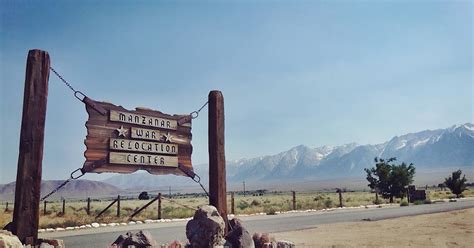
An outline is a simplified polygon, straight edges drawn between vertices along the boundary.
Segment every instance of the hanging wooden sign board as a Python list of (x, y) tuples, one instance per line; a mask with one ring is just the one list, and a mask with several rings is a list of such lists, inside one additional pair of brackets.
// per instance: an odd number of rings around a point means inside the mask
[(141, 108), (131, 111), (109, 103), (96, 101), (88, 98), (84, 100), (89, 117), (86, 123), (87, 133), (85, 144), (87, 148), (85, 152), (86, 161), (82, 169), (84, 173), (89, 172), (100, 173), (104, 172), (127, 173), (132, 173), (138, 170), (145, 170), (152, 174), (172, 174), (190, 176), (182, 170), (193, 171), (191, 160), (192, 149), (191, 140), (191, 122), (192, 118), (188, 115), (169, 115), (158, 111)]

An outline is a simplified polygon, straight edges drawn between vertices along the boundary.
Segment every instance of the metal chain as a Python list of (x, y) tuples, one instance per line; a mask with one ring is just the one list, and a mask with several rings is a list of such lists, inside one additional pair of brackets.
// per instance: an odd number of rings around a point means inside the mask
[[(74, 92), (74, 95), (78, 100), (83, 101), (86, 97), (86, 95), (80, 91), (74, 89), (71, 84), (64, 79), (54, 68), (50, 66), (50, 70), (67, 86), (70, 90)], [(82, 99), (80, 97), (81, 95)]]
[(64, 79), (54, 68), (50, 66), (50, 69), (62, 82), (75, 93), (76, 92), (77, 92), (71, 85), (71, 84)]
[[(70, 178), (69, 178), (62, 183), (57, 187), (54, 189), (49, 193), (41, 198), (40, 201), (43, 201), (49, 197), (53, 194), (60, 190), (60, 189), (70, 182), (70, 181), (75, 180), (83, 176), (84, 174), (81, 170), (81, 168), (79, 168), (77, 169), (71, 173)], [(74, 174), (78, 171), (82, 172), (81, 173), (81, 175), (75, 177)]]
[[(206, 194), (208, 198), (209, 196), (209, 194), (204, 187), (200, 181), (201, 178), (196, 174), (195, 174), (195, 178), (194, 178), (191, 179), (200, 185), (200, 186)], [(197, 176), (197, 179), (194, 179), (196, 178)]]
[(190, 113), (192, 119), (194, 119), (198, 118), (200, 112), (208, 103), (208, 101), (207, 101), (196, 111), (194, 111)]
[(70, 178), (66, 180), (57, 187), (54, 189), (49, 193), (41, 198), (40, 201), (43, 201), (63, 187), (73, 179), (71, 179)]

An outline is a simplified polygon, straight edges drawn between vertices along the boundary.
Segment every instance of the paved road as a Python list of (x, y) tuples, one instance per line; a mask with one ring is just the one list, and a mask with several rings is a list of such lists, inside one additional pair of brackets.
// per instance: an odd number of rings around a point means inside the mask
[[(438, 203), (434, 204), (405, 207), (392, 207), (361, 209), (341, 209), (324, 212), (292, 213), (269, 216), (256, 216), (242, 217), (244, 224), (250, 233), (257, 232), (278, 232), (311, 228), (324, 224), (343, 222), (351, 222), (360, 221), (364, 219), (377, 220), (432, 213), (442, 212), (470, 208), (474, 208), (474, 199), (464, 199), (466, 200), (450, 203)], [(176, 239), (186, 241), (185, 232), (186, 221), (178, 221), (180, 222), (157, 223), (128, 226), (110, 227), (106, 227), (95, 229), (86, 229), (74, 231), (68, 231), (39, 234), (43, 238), (54, 238), (63, 239), (67, 248), (86, 247), (106, 247), (112, 243), (120, 234), (124, 234), (128, 231), (145, 230), (149, 231), (158, 242), (168, 242)]]

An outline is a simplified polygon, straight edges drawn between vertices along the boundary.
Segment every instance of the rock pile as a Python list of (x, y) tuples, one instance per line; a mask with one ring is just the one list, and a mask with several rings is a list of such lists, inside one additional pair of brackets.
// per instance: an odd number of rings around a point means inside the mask
[(223, 246), (225, 242), (224, 238), (224, 234), (225, 224), (223, 219), (220, 215), (217, 209), (214, 206), (206, 205), (199, 208), (195, 213), (193, 219), (188, 222), (186, 228), (186, 235), (190, 243), (190, 247), (194, 248)]
[(112, 247), (120, 247), (118, 248), (131, 246), (134, 247), (139, 248), (158, 247), (158, 243), (152, 238), (151, 234), (147, 231), (140, 231), (136, 233), (128, 232), (127, 231), (126, 235), (120, 235), (114, 242), (111, 246)]
[(193, 218), (187, 223), (186, 230), (186, 236), (189, 242), (185, 246), (178, 241), (174, 241), (170, 244), (158, 245), (147, 231), (140, 231), (137, 233), (128, 232), (125, 236), (121, 235), (117, 239), (110, 247), (117, 248), (127, 248), (130, 246), (140, 248), (158, 247), (161, 248), (248, 248), (295, 248), (294, 242), (286, 241), (277, 241), (267, 233), (255, 233), (252, 237), (243, 225), (241, 220), (235, 218), (229, 221), (229, 232), (225, 237), (225, 224), (224, 220), (214, 206), (206, 205), (196, 210)]

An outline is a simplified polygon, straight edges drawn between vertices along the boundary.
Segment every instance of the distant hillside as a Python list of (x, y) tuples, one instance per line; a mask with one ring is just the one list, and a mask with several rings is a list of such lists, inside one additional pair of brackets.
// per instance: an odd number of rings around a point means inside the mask
[(275, 180), (296, 180), (325, 179), (364, 176), (363, 168), (373, 166), (374, 156), (383, 158), (396, 157), (399, 162), (414, 163), (418, 171), (428, 171), (437, 170), (448, 167), (466, 167), (474, 169), (474, 124), (467, 123), (463, 125), (456, 125), (446, 129), (428, 130), (395, 137), (385, 143), (374, 145), (358, 145), (354, 143), (335, 147), (324, 146), (317, 148), (311, 148), (301, 145), (276, 155), (266, 156), (250, 159), (244, 159), (228, 162), (228, 176), (230, 180), (252, 180), (256, 181)]
[[(119, 194), (123, 191), (115, 186), (102, 182), (87, 180), (76, 180), (70, 182), (56, 193), (52, 195), (50, 199), (58, 199), (62, 198), (69, 199), (74, 198), (99, 197)], [(0, 199), (5, 200), (12, 201), (14, 198), (15, 186), (15, 182), (11, 182), (11, 183), (0, 185)], [(60, 180), (49, 180), (45, 181), (42, 181), (41, 188), (41, 196), (45, 195), (61, 184), (64, 181)]]
[[(374, 165), (373, 157), (380, 157), (384, 158), (397, 157), (398, 162), (413, 162), (417, 170), (416, 178), (423, 178), (422, 183), (431, 183), (428, 177), (432, 177), (436, 171), (436, 181), (441, 180), (443, 175), (455, 168), (461, 168), (472, 176), (474, 168), (474, 125), (470, 123), (461, 125), (455, 125), (447, 129), (427, 130), (394, 137), (388, 141), (381, 144), (371, 145), (359, 145), (354, 143), (333, 147), (327, 146), (312, 148), (301, 145), (275, 155), (263, 156), (255, 158), (246, 158), (227, 162), (227, 177), (229, 183), (254, 182), (263, 185), (267, 182), (279, 182), (327, 180), (336, 180), (353, 179), (360, 182), (359, 184), (366, 185), (363, 169)], [(188, 178), (175, 176), (154, 176), (147, 173), (137, 173), (129, 175), (119, 175), (109, 178), (106, 182), (122, 188), (137, 189), (163, 189), (169, 185), (173, 187), (197, 185)], [(208, 165), (200, 165), (195, 167), (203, 182), (207, 183)]]

